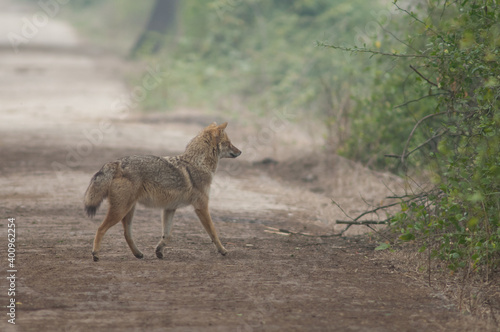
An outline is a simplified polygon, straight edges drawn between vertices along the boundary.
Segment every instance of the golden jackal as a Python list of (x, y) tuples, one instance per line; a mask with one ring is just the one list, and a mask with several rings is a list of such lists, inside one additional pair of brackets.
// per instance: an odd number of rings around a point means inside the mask
[(221, 254), (225, 255), (227, 251), (220, 242), (208, 210), (209, 194), (210, 186), (220, 158), (235, 158), (241, 154), (240, 150), (232, 145), (225, 131), (227, 123), (219, 125), (213, 123), (198, 134), (187, 146), (185, 152), (181, 155), (173, 157), (141, 156), (130, 156), (105, 164), (92, 178), (85, 194), (84, 202), (86, 211), (89, 217), (93, 217), (102, 201), (107, 198), (109, 202), (109, 209), (105, 218), (96, 233), (94, 241), (92, 255), (94, 261), (98, 261), (101, 242), (104, 235), (109, 228), (121, 221), (124, 228), (125, 239), (136, 258), (143, 258), (143, 254), (136, 247), (132, 238), (131, 225), (137, 201), (145, 206), (164, 209), (161, 216), (162, 224), (162, 237), (156, 248), (156, 254), (157, 258), (163, 258), (163, 250), (166, 244), (166, 238), (171, 234), (174, 214), (177, 208), (188, 205), (192, 205), (202, 224)]

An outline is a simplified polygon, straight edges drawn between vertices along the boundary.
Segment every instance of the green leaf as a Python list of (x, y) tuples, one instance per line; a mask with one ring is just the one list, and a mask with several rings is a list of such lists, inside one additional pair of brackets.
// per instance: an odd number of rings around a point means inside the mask
[(478, 191), (477, 191), (468, 197), (468, 199), (469, 201), (475, 203), (483, 201), (484, 198), (482, 194)]
[(390, 249), (390, 247), (391, 247), (389, 243), (382, 243), (373, 250), (377, 250), (375, 251)]
[(415, 238), (414, 234), (410, 233), (406, 233), (402, 235), (399, 238), (400, 240), (405, 241), (410, 241), (415, 239)]
[(475, 229), (479, 221), (480, 220), (476, 217), (472, 217), (467, 223), (467, 227), (471, 230)]

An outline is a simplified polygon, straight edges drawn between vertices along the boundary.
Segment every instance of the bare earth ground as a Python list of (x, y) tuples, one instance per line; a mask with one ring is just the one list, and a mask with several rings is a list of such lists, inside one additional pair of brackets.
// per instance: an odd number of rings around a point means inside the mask
[[(134, 258), (127, 246), (119, 225), (111, 229), (104, 239), (100, 262), (94, 263), (90, 255), (93, 237), (107, 207), (102, 207), (95, 219), (89, 220), (83, 215), (82, 198), (90, 177), (106, 162), (125, 155), (138, 154), (170, 155), (182, 152), (185, 145), (204, 125), (225, 119), (219, 115), (189, 111), (142, 116), (129, 109), (117, 109), (116, 104), (135, 89), (125, 86), (119, 78), (120, 61), (106, 56), (90, 56), (69, 25), (53, 19), (15, 54), (5, 37), (9, 31), (19, 31), (24, 17), (30, 18), (37, 9), (23, 7), (1, 0), (0, 7), (0, 196), (2, 203), (0, 209), (0, 273), (1, 331), (260, 331), (481, 331), (485, 326), (470, 317), (464, 316), (448, 300), (401, 272), (387, 259), (373, 251), (376, 243), (354, 236), (355, 229), (349, 238), (292, 235), (273, 233), (275, 228), (318, 235), (332, 234), (341, 230), (333, 222), (343, 215), (329, 203), (332, 197), (353, 214), (364, 209), (363, 199), (371, 204), (379, 204), (390, 191), (402, 189), (400, 181), (388, 175), (373, 173), (338, 157), (327, 158), (316, 151), (313, 141), (289, 120), (293, 115), (278, 112), (270, 116), (266, 125), (252, 129), (235, 120), (229, 122), (228, 132), (235, 145), (244, 151), (239, 159), (222, 161), (212, 192), (211, 210), (220, 236), (229, 253), (225, 258), (217, 253), (193, 212), (188, 209), (178, 211), (170, 244), (162, 261), (155, 257), (154, 248), (159, 239), (159, 211), (139, 208), (134, 221), (135, 240), (146, 256), (142, 261)], [(16, 325), (9, 324), (6, 305), (13, 296), (8, 296), (7, 218), (16, 218)]]

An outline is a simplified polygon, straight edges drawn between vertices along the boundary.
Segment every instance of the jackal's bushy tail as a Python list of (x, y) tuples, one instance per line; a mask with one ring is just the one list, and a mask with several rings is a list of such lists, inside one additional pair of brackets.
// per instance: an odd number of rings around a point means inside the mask
[(85, 210), (87, 214), (91, 218), (95, 216), (97, 210), (102, 202), (108, 195), (108, 191), (115, 174), (118, 165), (115, 163), (108, 163), (103, 166), (92, 178), (88, 187), (85, 194), (84, 201)]

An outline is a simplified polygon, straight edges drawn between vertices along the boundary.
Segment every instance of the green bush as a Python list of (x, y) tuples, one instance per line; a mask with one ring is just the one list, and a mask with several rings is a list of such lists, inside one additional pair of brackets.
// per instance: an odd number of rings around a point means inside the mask
[[(374, 97), (365, 100), (366, 104), (372, 104), (372, 112), (360, 117), (359, 124), (355, 123), (352, 129), (362, 152), (371, 149), (371, 144), (383, 145), (387, 149), (393, 149), (400, 145), (398, 160), (407, 166), (408, 152), (419, 151), (421, 156), (414, 165), (424, 167), (427, 173), (432, 172), (435, 185), (432, 189), (403, 198), (402, 209), (391, 219), (392, 228), (402, 233), (399, 240), (420, 242), (421, 248), (431, 250), (432, 255), (448, 261), (450, 269), (464, 268), (487, 273), (500, 264), (500, 114), (498, 110), (500, 94), (500, 70), (498, 60), (500, 40), (500, 11), (495, 0), (449, 2), (430, 0), (426, 8), (414, 8), (415, 12), (398, 7), (416, 32), (403, 41), (405, 53), (387, 52), (384, 56), (399, 60), (405, 67), (409, 64), (413, 77), (407, 77), (403, 68), (383, 77), (380, 98)], [(405, 89), (420, 94), (416, 96), (412, 112), (414, 118), (404, 115), (393, 125), (386, 123), (393, 115), (384, 114), (393, 103), (391, 96), (398, 93), (396, 87), (405, 85)], [(381, 139), (374, 144), (362, 135), (374, 135)], [(353, 49), (357, 52), (367, 52), (377, 55), (382, 52), (366, 49)], [(356, 150), (348, 145), (348, 153), (355, 155)], [(370, 123), (376, 124), (377, 128), (370, 132)], [(394, 125), (402, 125), (399, 131)], [(376, 147), (379, 152), (384, 148)], [(383, 134), (378, 130), (387, 131)]]

